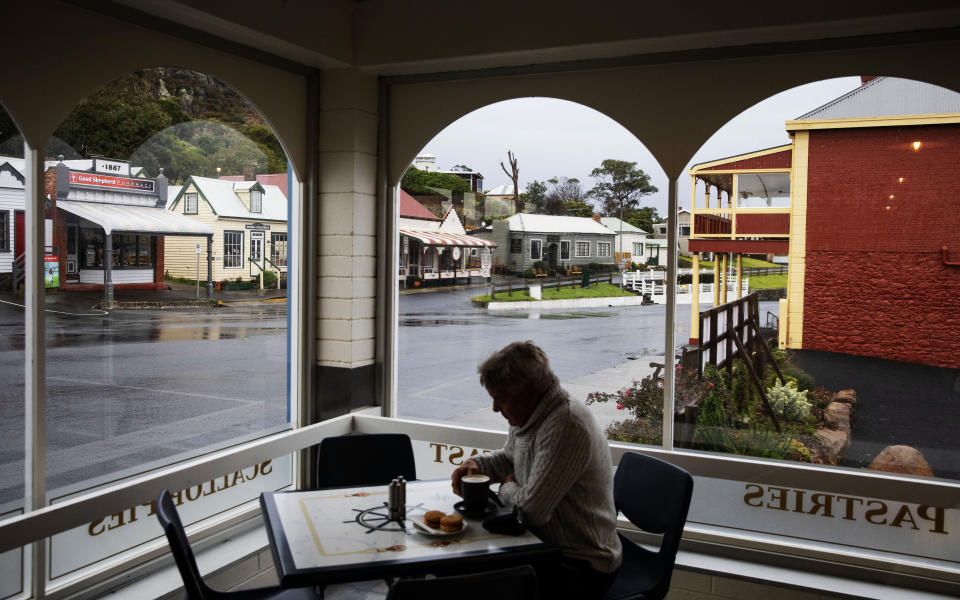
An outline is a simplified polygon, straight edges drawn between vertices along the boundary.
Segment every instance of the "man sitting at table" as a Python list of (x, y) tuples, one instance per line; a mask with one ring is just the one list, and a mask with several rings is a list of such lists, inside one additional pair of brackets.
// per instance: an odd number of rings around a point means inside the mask
[(613, 582), (622, 558), (622, 548), (616, 533), (617, 514), (614, 507), (611, 461), (607, 441), (585, 405), (572, 399), (560, 386), (544, 352), (531, 341), (513, 343), (494, 353), (478, 367), (481, 383), (493, 399), (493, 411), (501, 413), (510, 425), (507, 440), (503, 449), (473, 457), (456, 469), (452, 476), (453, 491), (459, 495), (461, 477), (480, 472), (500, 482), (499, 497), (506, 505), (519, 505), (527, 522), (540, 537), (561, 547), (563, 558), (562, 576), (553, 582), (565, 597), (601, 597)]

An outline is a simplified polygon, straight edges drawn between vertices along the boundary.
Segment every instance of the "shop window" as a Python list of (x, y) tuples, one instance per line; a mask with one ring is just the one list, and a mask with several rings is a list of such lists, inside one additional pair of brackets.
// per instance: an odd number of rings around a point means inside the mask
[(576, 257), (590, 257), (590, 241), (576, 241)]
[[(205, 238), (181, 213), (197, 214), (200, 194), (212, 205), (210, 224), (218, 243), (224, 216), (243, 217), (232, 194), (234, 182), (209, 175), (243, 179), (244, 172), (273, 173), (289, 180), (292, 211), (300, 210), (300, 184), (287, 170), (289, 162), (264, 118), (237, 91), (205, 74), (169, 67), (137, 71), (92, 92), (54, 133), (62, 163), (54, 159), (44, 164), (45, 183), (66, 185), (69, 195), (50, 211), (51, 248), (61, 252), (60, 263), (78, 267), (60, 272), (60, 295), (104, 296), (106, 228), (113, 232), (111, 281), (117, 301), (145, 299), (166, 307), (172, 296), (181, 301), (184, 295), (161, 288), (186, 281), (203, 296), (208, 273)], [(56, 311), (45, 313), (48, 346), (31, 359), (45, 362), (46, 465), (41, 474), (50, 504), (62, 503), (101, 487), (289, 429), (296, 422), (298, 402), (291, 402), (287, 386), (298, 362), (289, 358), (288, 309), (265, 304), (257, 309), (256, 323), (236, 327), (218, 311), (149, 310), (125, 318), (72, 321)], [(50, 537), (46, 545), (49, 591), (104, 569), (102, 560), (144, 560), (125, 553), (161, 536), (148, 509), (136, 506)], [(211, 525), (225, 509), (245, 505), (265, 489), (280, 489), (291, 484), (292, 457), (285, 456), (230, 474), (183, 493), (187, 519)], [(213, 247), (212, 276), (215, 288), (246, 288), (253, 274), (244, 270), (244, 223), (232, 220), (221, 245)], [(189, 112), (170, 116), (168, 102), (137, 91), (165, 86), (196, 93)], [(0, 395), (3, 405), (21, 406), (25, 403), (14, 373), (25, 372), (10, 361), (9, 391)], [(157, 206), (164, 184), (171, 195), (178, 186), (191, 186), (174, 212)], [(295, 230), (272, 240), (271, 252), (285, 260)], [(0, 482), (0, 519), (7, 510), (13, 482)], [(10, 435), (13, 460), (23, 464), (23, 440)], [(270, 214), (287, 229), (287, 202)], [(268, 351), (251, 353), (243, 342), (249, 338)], [(0, 466), (14, 472), (5, 450), (0, 451)], [(5, 554), (0, 557), (0, 574), (9, 572)], [(256, 142), (237, 132), (257, 130)], [(109, 132), (128, 131), (121, 139)]]
[(184, 201), (183, 210), (184, 214), (198, 214), (198, 193), (184, 193)]
[(244, 233), (240, 231), (224, 231), (224, 249), (223, 260), (224, 268), (241, 268), (243, 265), (243, 257)]

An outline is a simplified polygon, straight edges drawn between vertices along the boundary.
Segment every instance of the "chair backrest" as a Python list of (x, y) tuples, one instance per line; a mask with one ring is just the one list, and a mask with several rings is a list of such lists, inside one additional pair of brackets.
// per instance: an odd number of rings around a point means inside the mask
[(388, 484), (400, 474), (409, 481), (416, 480), (416, 469), (412, 446), (409, 436), (405, 434), (353, 434), (349, 435), (325, 438), (319, 445), (317, 464), (317, 487), (376, 485)]
[(176, 508), (169, 491), (165, 489), (160, 494), (156, 502), (156, 512), (158, 520), (163, 528), (183, 581), (187, 600), (201, 600), (210, 596), (208, 587), (204, 584)]
[(507, 569), (428, 579), (400, 579), (392, 586), (387, 596), (387, 600), (430, 600), (434, 599), (453, 600), (527, 600), (537, 598), (537, 580), (535, 572), (529, 564)]
[(662, 460), (638, 453), (625, 453), (620, 460), (614, 479), (614, 494), (615, 506), (635, 525), (647, 532), (664, 535), (658, 555), (672, 562), (677, 552), (692, 496), (693, 479), (687, 471)]

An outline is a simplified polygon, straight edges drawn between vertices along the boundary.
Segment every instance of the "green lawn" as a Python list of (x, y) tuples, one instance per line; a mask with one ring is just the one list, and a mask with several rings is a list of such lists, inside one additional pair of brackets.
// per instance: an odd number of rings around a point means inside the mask
[(775, 275), (753, 276), (749, 277), (749, 286), (750, 290), (763, 289), (778, 289), (787, 287), (787, 274), (773, 274)]
[[(742, 267), (747, 268), (772, 267), (777, 267), (784, 266), (778, 264), (763, 260), (756, 259), (749, 257), (742, 257)], [(678, 268), (691, 268), (692, 264), (692, 259), (684, 256), (678, 256)], [(699, 265), (702, 268), (714, 268), (714, 262), (710, 261), (700, 261)], [(735, 259), (733, 262), (733, 266), (735, 266)]]
[[(543, 292), (543, 300), (571, 299), (584, 298), (630, 296), (636, 295), (608, 283), (595, 283), (586, 289), (579, 287), (545, 288)], [(513, 291), (509, 295), (505, 292), (497, 293), (495, 301), (512, 302), (518, 301), (533, 300), (527, 293), (527, 289)], [(481, 302), (490, 302), (490, 294), (471, 298), (471, 300)]]

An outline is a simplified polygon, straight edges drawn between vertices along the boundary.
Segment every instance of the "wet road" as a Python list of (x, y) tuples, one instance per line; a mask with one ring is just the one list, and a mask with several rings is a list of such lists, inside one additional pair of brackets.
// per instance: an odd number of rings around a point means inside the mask
[[(561, 381), (566, 381), (640, 357), (663, 356), (665, 307), (660, 305), (560, 310), (489, 312), (471, 305), (469, 297), (485, 293), (483, 288), (457, 290), (404, 295), (399, 298), (399, 322), (398, 412), (401, 417), (445, 420), (490, 405), (489, 397), (480, 385), (476, 371), (477, 365), (494, 351), (513, 341), (531, 340), (544, 349)], [(688, 305), (677, 308), (678, 340), (685, 341), (689, 336)]]
[[(287, 419), (286, 307), (285, 303), (239, 303), (213, 311), (117, 311), (104, 315), (91, 310), (72, 314), (47, 312), (47, 484), (53, 497), (71, 489), (76, 482), (101, 482), (149, 469), (204, 448), (282, 428)], [(4, 336), (0, 340), (0, 372), (5, 376), (0, 394), (0, 506), (23, 492), (11, 483), (23, 480), (23, 312), (14, 307), (0, 304), (0, 321)]]

